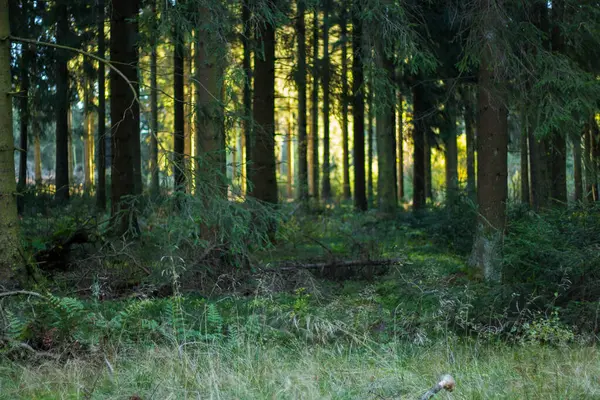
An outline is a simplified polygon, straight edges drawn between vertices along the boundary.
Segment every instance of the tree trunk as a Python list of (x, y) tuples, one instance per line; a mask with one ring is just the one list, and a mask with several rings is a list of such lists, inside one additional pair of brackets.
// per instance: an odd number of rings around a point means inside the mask
[(76, 150), (73, 141), (73, 133), (72, 124), (73, 120), (71, 104), (69, 104), (68, 107), (67, 127), (68, 155), (68, 164), (69, 180), (71, 184), (75, 184), (75, 177), (74, 173), (76, 164), (77, 163), (76, 156)]
[(38, 188), (42, 185), (42, 171), (41, 152), (40, 133), (38, 127), (34, 125), (34, 159), (35, 179), (35, 183)]
[(192, 129), (193, 124), (191, 118), (192, 117), (191, 106), (194, 100), (192, 94), (193, 92), (190, 86), (190, 76), (192, 69), (192, 51), (191, 46), (186, 46), (186, 53), (184, 57), (184, 157), (185, 155), (184, 164), (186, 179), (186, 193), (192, 193), (193, 189), (192, 158), (193, 160), (192, 134), (193, 136)]
[(363, 31), (361, 18), (363, 10), (360, 2), (356, 1), (353, 5), (352, 14), (352, 38), (353, 60), (352, 70), (353, 80), (353, 130), (355, 181), (354, 185), (355, 189), (354, 205), (357, 210), (363, 211), (367, 211), (367, 203), (365, 183), (365, 163), (364, 112), (364, 83), (363, 60), (364, 50), (362, 40)]
[(252, 136), (252, 72), (251, 59), (252, 55), (251, 44), (251, 39), (252, 35), (250, 23), (250, 16), (249, 0), (242, 0), (242, 28), (243, 32), (242, 36), (243, 56), (243, 68), (245, 80), (243, 90), (243, 137), (245, 156), (244, 160), (245, 169), (243, 174), (246, 184), (245, 189), (248, 194), (251, 190), (251, 183), (248, 178), (250, 174), (250, 167), (248, 162), (251, 156)]
[(445, 148), (445, 171), (446, 193), (446, 199), (448, 204), (453, 204), (456, 200), (458, 196), (458, 159), (457, 138), (456, 115), (456, 105), (452, 103), (454, 99), (452, 95), (446, 107), (446, 114), (447, 118), (446, 125), (446, 131), (444, 136)]
[[(9, 40), (0, 40), (0, 90), (1, 94), (0, 99), (0, 229), (2, 233), (0, 244), (0, 286), (7, 287), (16, 267), (22, 263), (21, 254), (21, 242), (19, 222), (16, 200), (16, 185), (14, 163), (14, 150), (12, 116), (12, 99), (8, 94), (12, 91), (10, 55), (10, 49), (11, 45)], [(10, 36), (8, 4), (8, 0), (0, 0), (0, 9), (4, 11), (0, 12), (0, 37), (6, 38)]]
[[(103, 212), (106, 208), (106, 117), (105, 71), (104, 62), (98, 62), (98, 117), (97, 140), (97, 160), (96, 165), (98, 177), (96, 188), (96, 207)], [(97, 6), (98, 10), (97, 31), (98, 29), (98, 56), (103, 59), (105, 56), (105, 38), (104, 34), (105, 16), (105, 4), (104, 0), (98, 0)]]
[(476, 200), (476, 183), (475, 160), (475, 125), (474, 118), (475, 114), (473, 108), (473, 100), (470, 87), (466, 87), (463, 92), (463, 98), (465, 110), (464, 111), (464, 118), (466, 138), (466, 152), (467, 174), (467, 193), (470, 199), (474, 201)]
[(378, 207), (381, 212), (391, 214), (395, 212), (397, 207), (396, 171), (395, 110), (395, 86), (394, 67), (393, 58), (386, 51), (383, 44), (383, 38), (380, 38), (377, 48), (376, 60), (380, 70), (385, 72), (387, 81), (380, 93), (377, 93), (377, 97), (381, 102), (381, 106), (377, 114), (377, 148), (378, 170)]
[(374, 200), (374, 183), (373, 168), (374, 142), (375, 129), (374, 122), (373, 87), (373, 77), (371, 72), (369, 79), (369, 86), (367, 94), (367, 104), (368, 110), (367, 114), (368, 126), (368, 132), (367, 143), (368, 147), (367, 152), (367, 184), (368, 202), (372, 207)]
[(528, 141), (529, 133), (528, 118), (525, 110), (523, 110), (521, 114), (521, 125), (520, 150), (520, 178), (521, 200), (522, 204), (530, 204), (530, 196), (529, 173), (529, 152)]
[(124, 234), (131, 228), (137, 232), (137, 220), (133, 204), (124, 197), (138, 194), (140, 187), (137, 182), (140, 165), (135, 163), (139, 162), (140, 145), (139, 104), (136, 100), (139, 92), (137, 71), (138, 65), (138, 53), (137, 46), (138, 26), (137, 19), (139, 8), (139, 0), (133, 0), (125, 2), (113, 2), (111, 25), (110, 58), (115, 68), (119, 69), (128, 82), (124, 82), (124, 78), (111, 70), (110, 79), (110, 88), (111, 98), (110, 105), (112, 132), (111, 194), (112, 214), (117, 216), (116, 230), (118, 234)]
[[(480, 63), (478, 79), (479, 89), (478, 106), (479, 110), (477, 151), (478, 223), (476, 234), (470, 260), (470, 264), (480, 271), (487, 282), (500, 282), (502, 275), (502, 246), (505, 228), (506, 206), (508, 191), (507, 179), (508, 113), (506, 106), (506, 100), (496, 83), (494, 66), (501, 55), (494, 53), (493, 46), (486, 42), (496, 37), (494, 27), (499, 23), (494, 11), (488, 15), (489, 20), (484, 22), (482, 36), (484, 40), (484, 49)], [(490, 12), (492, 0), (481, 0), (484, 11)]]
[(432, 132), (428, 131), (430, 130), (426, 128), (426, 132), (424, 137), (425, 141), (424, 149), (425, 155), (424, 154), (425, 170), (425, 188), (426, 198), (433, 202), (432, 174), (431, 155), (431, 144)]
[[(196, 143), (198, 164), (196, 168), (196, 196), (226, 196), (226, 183), (223, 178), (226, 172), (225, 165), (225, 141), (222, 121), (223, 115), (219, 98), (221, 97), (222, 73), (218, 58), (215, 38), (207, 29), (201, 28), (196, 33), (196, 50), (195, 54), (196, 62)], [(208, 9), (202, 8), (200, 12), (200, 17), (203, 22), (200, 26), (204, 26), (210, 14)], [(253, 168), (258, 164), (252, 156)], [(259, 144), (258, 136), (256, 146), (251, 146), (254, 151)]]
[(94, 134), (93, 98), (92, 99), (93, 88), (92, 84), (86, 79), (84, 91), (84, 119), (83, 142), (84, 187), (86, 193), (90, 192), (92, 188), (93, 163), (92, 159), (93, 155), (93, 140)]
[(186, 185), (185, 162), (185, 116), (184, 109), (185, 99), (184, 92), (185, 88), (184, 71), (184, 63), (185, 45), (183, 36), (180, 32), (180, 28), (175, 23), (174, 30), (174, 44), (175, 48), (173, 56), (174, 74), (173, 80), (174, 100), (174, 161), (173, 165), (174, 181), (174, 190), (179, 191), (185, 191)]
[[(63, 202), (69, 200), (69, 121), (69, 90), (68, 69), (69, 53), (64, 50), (56, 50), (56, 67), (55, 71), (56, 75), (55, 79), (56, 83), (56, 153), (55, 182), (56, 188), (55, 197), (58, 202)], [(57, 43), (63, 43), (67, 42), (69, 34), (69, 15), (67, 2), (63, 0), (58, 2), (56, 6), (57, 18), (56, 39)]]
[(574, 135), (573, 139), (573, 153), (574, 175), (574, 198), (575, 202), (580, 203), (583, 201), (583, 190), (582, 167), (582, 162), (581, 135)]
[[(158, 156), (158, 86), (157, 77), (157, 40), (155, 36), (158, 35), (157, 24), (155, 21), (151, 35), (150, 73), (150, 109), (151, 113), (150, 118), (150, 196), (155, 199), (159, 196), (160, 190)], [(157, 9), (156, 2), (161, 0), (154, 0), (152, 4), (153, 14), (157, 16)]]
[(319, 178), (320, 174), (319, 157), (319, 113), (318, 109), (319, 103), (319, 85), (320, 73), (319, 50), (319, 25), (318, 8), (316, 5), (313, 14), (313, 56), (312, 79), (312, 94), (311, 129), (310, 150), (311, 156), (309, 161), (312, 167), (312, 176), (309, 176), (309, 189), (310, 195), (317, 200), (319, 199)]
[(600, 165), (600, 130), (597, 122), (595, 118), (592, 118), (591, 129), (591, 148), (592, 152), (591, 156), (592, 174), (592, 179), (591, 183), (592, 189), (593, 200), (597, 202), (600, 201), (599, 185)]
[(305, 21), (306, 5), (305, 0), (297, 0), (297, 16), (296, 21), (298, 68), (296, 82), (298, 93), (298, 157), (298, 200), (302, 202), (306, 201), (308, 197), (308, 174), (307, 151), (307, 76), (306, 53), (306, 28)]
[(326, 200), (330, 199), (332, 195), (331, 191), (330, 172), (331, 167), (330, 164), (330, 95), (330, 68), (331, 70), (329, 51), (329, 24), (330, 0), (324, 0), (323, 9), (324, 14), (323, 23), (323, 49), (322, 72), (323, 96), (323, 128), (324, 132), (323, 141), (323, 170), (322, 193), (322, 198)]
[(398, 95), (398, 133), (396, 145), (397, 147), (396, 151), (397, 157), (397, 187), (398, 192), (397, 194), (398, 200), (401, 204), (403, 202), (405, 194), (404, 185), (404, 153), (403, 144), (404, 140), (403, 129), (403, 95), (399, 90)]
[(29, 109), (30, 69), (30, 62), (32, 58), (32, 53), (29, 49), (29, 45), (23, 44), (21, 56), (20, 75), (21, 87), (20, 102), (20, 138), (19, 161), (19, 172), (17, 189), (19, 194), (17, 198), (17, 206), (19, 215), (24, 213), (24, 197), (27, 185), (27, 166), (28, 144), (28, 132), (30, 117)]
[(292, 122), (293, 115), (290, 103), (289, 111), (287, 132), (286, 133), (286, 156), (287, 194), (287, 199), (293, 199), (293, 167), (294, 163), (293, 158), (293, 120)]
[(534, 134), (535, 128), (530, 123), (530, 128), (528, 141), (530, 154), (531, 200), (533, 208), (537, 211), (546, 207), (550, 197), (549, 182), (547, 145), (545, 140), (536, 140)]
[(413, 164), (414, 171), (413, 174), (413, 210), (418, 211), (425, 207), (426, 203), (426, 189), (425, 185), (426, 177), (426, 167), (425, 158), (426, 154), (425, 150), (426, 124), (425, 117), (426, 119), (425, 89), (422, 82), (418, 82), (413, 88), (413, 141), (414, 145)]
[(593, 177), (592, 154), (592, 149), (593, 145), (591, 133), (591, 128), (593, 121), (593, 116), (589, 118), (590, 123), (586, 123), (584, 134), (584, 152), (583, 159), (585, 170), (585, 198), (588, 203), (593, 202)]
[(341, 58), (341, 78), (342, 82), (341, 105), (342, 150), (343, 178), (343, 197), (346, 201), (351, 199), (351, 192), (349, 168), (349, 153), (348, 120), (348, 112), (349, 108), (348, 103), (349, 96), (348, 73), (348, 60), (347, 49), (348, 35), (347, 28), (348, 18), (347, 11), (348, 5), (347, 0), (342, 0), (342, 8), (340, 21), (341, 37), (340, 37), (342, 49)]

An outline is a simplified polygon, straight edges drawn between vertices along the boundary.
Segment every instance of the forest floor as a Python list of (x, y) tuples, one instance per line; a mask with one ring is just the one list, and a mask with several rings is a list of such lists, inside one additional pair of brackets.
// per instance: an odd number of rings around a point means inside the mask
[[(469, 274), (464, 247), (458, 237), (437, 227), (438, 236), (411, 221), (386, 221), (373, 214), (358, 218), (318, 217), (308, 223), (290, 219), (281, 230), (287, 233), (276, 248), (262, 255), (262, 264), (283, 260), (294, 261), (297, 267), (281, 274), (269, 273), (255, 276), (251, 295), (246, 290), (207, 298), (190, 292), (179, 297), (151, 299), (80, 300), (82, 311), (71, 319), (70, 330), (80, 320), (105, 318), (105, 323), (92, 325), (102, 333), (82, 328), (73, 334), (83, 346), (80, 350), (64, 349), (59, 360), (42, 353), (32, 357), (0, 357), (0, 399), (417, 399), (436, 383), (441, 374), (451, 374), (458, 384), (452, 393), (438, 393), (437, 399), (600, 399), (600, 355), (594, 341), (579, 335), (558, 320), (552, 312), (521, 312), (507, 330), (507, 311), (502, 308), (480, 307), (478, 301), (491, 291)], [(314, 275), (300, 267), (316, 260), (345, 260), (362, 258), (397, 260), (392, 267), (323, 268)]]

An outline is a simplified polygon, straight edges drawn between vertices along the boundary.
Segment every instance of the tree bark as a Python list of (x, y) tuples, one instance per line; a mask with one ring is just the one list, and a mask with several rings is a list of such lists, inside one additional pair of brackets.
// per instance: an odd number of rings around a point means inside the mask
[(374, 183), (373, 164), (375, 127), (374, 120), (373, 87), (373, 78), (372, 73), (369, 76), (369, 86), (367, 94), (367, 119), (368, 123), (367, 132), (367, 183), (368, 202), (372, 207), (374, 200)]
[[(98, 62), (98, 116), (97, 139), (97, 160), (96, 165), (98, 177), (96, 188), (96, 207), (103, 212), (106, 208), (106, 104), (105, 81), (105, 67), (103, 62)], [(105, 56), (105, 37), (104, 33), (105, 17), (105, 0), (98, 0), (97, 6), (98, 12), (97, 28), (98, 40), (98, 56), (103, 59)]]
[(349, 95), (348, 72), (348, 57), (347, 53), (348, 31), (347, 32), (348, 17), (347, 12), (348, 4), (347, 0), (342, 0), (342, 8), (340, 22), (340, 36), (342, 50), (341, 57), (341, 79), (342, 83), (341, 104), (341, 118), (342, 142), (343, 186), (343, 198), (350, 201), (351, 197), (349, 154), (348, 119), (348, 112), (349, 108), (348, 103)]
[(34, 155), (35, 183), (38, 188), (42, 185), (42, 169), (41, 154), (41, 150), (40, 135), (39, 128), (34, 125)]
[(521, 114), (521, 122), (520, 153), (520, 178), (521, 200), (522, 204), (530, 204), (530, 196), (529, 173), (529, 150), (528, 141), (529, 133), (528, 118), (525, 110), (523, 110)]
[(379, 38), (377, 49), (376, 59), (378, 66), (381, 71), (385, 71), (386, 81), (377, 97), (381, 102), (377, 118), (377, 147), (378, 169), (378, 207), (381, 212), (391, 214), (395, 212), (398, 204), (396, 182), (396, 144), (395, 137), (396, 133), (395, 128), (395, 87), (394, 66), (392, 56), (387, 53), (383, 43), (384, 38)]
[(355, 1), (353, 5), (352, 14), (352, 38), (353, 60), (352, 70), (353, 80), (352, 86), (353, 98), (353, 132), (354, 154), (354, 166), (355, 170), (354, 177), (355, 182), (354, 184), (355, 190), (354, 205), (357, 210), (363, 211), (367, 210), (367, 201), (365, 183), (365, 166), (364, 109), (364, 81), (363, 60), (364, 50), (362, 40), (363, 33), (361, 17), (363, 12), (362, 7), (359, 1)]
[[(9, 40), (0, 40), (0, 91), (3, 95), (0, 95), (0, 229), (2, 233), (0, 243), (0, 285), (5, 287), (9, 286), (9, 281), (18, 265), (22, 264), (21, 259), (21, 242), (19, 220), (16, 201), (16, 186), (14, 162), (14, 150), (12, 115), (12, 100), (9, 94), (12, 90), (11, 78), (10, 51), (11, 44)], [(0, 37), (5, 38), (10, 37), (9, 8), (8, 0), (0, 0)]]
[(311, 130), (310, 145), (310, 154), (309, 161), (312, 173), (309, 177), (309, 191), (310, 195), (317, 200), (319, 199), (319, 178), (320, 174), (319, 157), (319, 114), (318, 110), (319, 102), (319, 81), (320, 77), (319, 50), (319, 28), (318, 5), (313, 12), (313, 55), (312, 78)]
[[(261, 43), (262, 52), (255, 52), (255, 69), (253, 101), (254, 106), (253, 117), (255, 124), (254, 134), (255, 138), (252, 148), (252, 170), (251, 179), (253, 186), (250, 195), (255, 198), (268, 203), (277, 204), (278, 200), (278, 190), (276, 176), (275, 138), (275, 26), (270, 21), (259, 27), (256, 32), (258, 42)], [(272, 10), (276, 8), (273, 0), (268, 0), (266, 5)]]
[(425, 158), (426, 154), (425, 149), (426, 124), (425, 117), (426, 119), (425, 89), (422, 82), (418, 82), (413, 88), (413, 141), (414, 145), (413, 164), (414, 171), (413, 174), (413, 210), (416, 211), (423, 209), (426, 204), (426, 186), (425, 188), (426, 169)]
[[(156, 21), (154, 22), (151, 34), (150, 74), (150, 159), (150, 196), (155, 199), (159, 196), (160, 191), (159, 176), (158, 153), (158, 93), (157, 70), (157, 40), (155, 36), (158, 34)], [(156, 3), (157, 0), (153, 0), (152, 7), (154, 16), (158, 14)]]
[(330, 107), (330, 70), (331, 68), (329, 52), (330, 6), (331, 8), (330, 0), (324, 0), (323, 7), (323, 49), (322, 72), (323, 98), (323, 128), (324, 132), (323, 141), (323, 169), (322, 192), (322, 199), (329, 200), (332, 196), (331, 190), (330, 173), (331, 166), (330, 163)]
[(90, 80), (86, 79), (84, 90), (84, 117), (83, 146), (84, 182), (84, 188), (86, 193), (91, 192), (93, 181), (93, 143), (94, 134), (93, 93), (93, 87)]
[(251, 59), (252, 55), (251, 44), (251, 39), (252, 35), (250, 23), (250, 16), (249, 0), (242, 0), (242, 26), (243, 65), (243, 69), (245, 80), (243, 90), (243, 140), (245, 156), (244, 161), (245, 168), (243, 173), (246, 184), (245, 189), (248, 194), (251, 190), (251, 183), (248, 178), (250, 174), (250, 167), (248, 162), (251, 156), (252, 136), (252, 70)]
[(493, 11), (492, 0), (481, 0), (481, 6), (488, 14), (482, 34), (484, 48), (480, 63), (478, 78), (479, 89), (478, 106), (479, 110), (477, 152), (478, 222), (470, 264), (481, 272), (486, 281), (500, 283), (502, 276), (501, 258), (506, 216), (506, 204), (508, 192), (507, 177), (508, 115), (505, 96), (497, 83), (496, 70), (497, 60), (503, 55), (495, 53), (493, 43), (487, 43), (496, 37), (495, 26), (500, 24), (497, 10)]
[(30, 72), (30, 63), (32, 60), (32, 53), (29, 49), (29, 45), (23, 44), (20, 69), (21, 92), (19, 101), (20, 109), (20, 127), (19, 172), (17, 189), (19, 194), (17, 198), (17, 204), (18, 212), (21, 216), (24, 211), (24, 197), (27, 185), (27, 166), (28, 144), (28, 131), (30, 119), (29, 102), (29, 98), (30, 80), (29, 76)]
[(433, 202), (432, 174), (431, 155), (431, 150), (432, 142), (431, 144), (432, 132), (428, 129), (426, 129), (424, 138), (425, 140), (424, 150), (425, 154), (424, 158), (425, 164), (425, 188), (426, 198)]
[(593, 145), (591, 133), (591, 128), (593, 121), (594, 116), (591, 116), (588, 123), (585, 124), (584, 137), (584, 150), (583, 159), (585, 171), (585, 200), (589, 203), (593, 202), (593, 178), (592, 155), (592, 149)]
[(582, 167), (582, 156), (581, 141), (582, 135), (574, 135), (572, 139), (573, 143), (573, 152), (574, 174), (574, 200), (578, 203), (583, 202), (583, 190)]
[[(210, 10), (201, 7), (200, 12), (201, 27), (196, 33), (196, 50), (195, 54), (196, 62), (196, 143), (198, 164), (196, 168), (196, 196), (226, 196), (226, 183), (223, 179), (226, 173), (225, 162), (225, 144), (223, 120), (223, 113), (220, 100), (222, 91), (223, 79), (217, 46), (217, 41), (208, 29), (204, 28), (210, 15)], [(251, 158), (253, 170), (259, 164), (253, 153)], [(254, 152), (260, 145), (260, 139), (257, 135), (256, 142), (252, 147)], [(260, 129), (256, 128), (256, 135)]]
[[(69, 128), (69, 83), (68, 68), (69, 54), (64, 50), (57, 50), (56, 53), (55, 77), (56, 85), (56, 151), (55, 182), (56, 188), (55, 197), (58, 202), (66, 202), (69, 198)], [(66, 43), (69, 35), (69, 17), (68, 6), (66, 0), (62, 0), (56, 3), (57, 18), (56, 39), (57, 43)]]
[[(138, 26), (137, 19), (139, 8), (139, 0), (113, 2), (111, 25), (110, 58), (115, 68), (120, 70), (124, 78), (112, 71), (110, 75), (110, 86), (111, 100), (110, 105), (112, 132), (111, 194), (112, 214), (118, 217), (115, 228), (118, 234), (124, 234), (131, 228), (137, 232), (137, 222), (134, 205), (129, 201), (125, 200), (126, 196), (137, 195), (141, 187), (137, 182), (140, 166), (138, 157), (140, 150), (139, 104), (136, 100), (139, 92), (137, 71), (138, 65), (138, 53), (137, 46)], [(129, 82), (124, 82), (125, 77)]]
[(545, 140), (536, 140), (534, 133), (534, 126), (530, 125), (530, 128), (528, 141), (530, 154), (531, 200), (533, 208), (537, 211), (546, 207), (550, 196), (547, 146)]
[(173, 36), (175, 49), (173, 55), (174, 75), (173, 79), (174, 101), (174, 161), (173, 165), (174, 183), (174, 190), (184, 192), (186, 187), (185, 158), (185, 114), (184, 110), (185, 100), (184, 92), (185, 88), (184, 71), (184, 65), (185, 43), (179, 27), (175, 23)]
[(473, 100), (470, 87), (466, 87), (463, 91), (464, 111), (464, 118), (466, 138), (466, 152), (467, 174), (467, 193), (470, 199), (474, 201), (476, 200), (476, 183), (475, 160), (475, 128), (473, 102)]
[(591, 122), (591, 141), (590, 145), (592, 153), (591, 156), (591, 164), (592, 178), (591, 182), (592, 194), (593, 200), (596, 202), (600, 201), (599, 185), (600, 165), (600, 130), (597, 122), (594, 116)]
[[(193, 125), (191, 108), (194, 101), (193, 96), (193, 91), (190, 85), (191, 80), (190, 76), (192, 69), (193, 60), (192, 55), (192, 48), (188, 44), (184, 57), (184, 157), (185, 155), (184, 163), (186, 179), (186, 189), (187, 193), (192, 193), (193, 189), (193, 176), (192, 171), (193, 149), (192, 143), (193, 139)], [(238, 167), (236, 163), (234, 167)]]
[(298, 93), (298, 147), (298, 187), (297, 196), (299, 201), (304, 202), (308, 199), (308, 173), (307, 150), (307, 76), (306, 53), (306, 26), (305, 22), (306, 4), (305, 0), (297, 0), (297, 15), (296, 22), (298, 69), (296, 78), (296, 82)]

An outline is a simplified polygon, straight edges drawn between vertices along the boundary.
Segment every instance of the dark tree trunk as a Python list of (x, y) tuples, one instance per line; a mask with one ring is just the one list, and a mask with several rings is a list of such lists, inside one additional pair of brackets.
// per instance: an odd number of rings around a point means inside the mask
[(348, 18), (347, 11), (348, 5), (347, 0), (342, 0), (342, 11), (340, 24), (342, 48), (341, 73), (342, 86), (341, 101), (341, 116), (342, 142), (343, 184), (343, 198), (347, 200), (351, 200), (351, 192), (349, 168), (349, 154), (348, 131), (348, 102), (349, 96), (348, 73), (348, 58), (347, 51), (348, 35), (347, 28)]
[(582, 167), (582, 162), (581, 135), (574, 135), (573, 140), (573, 153), (574, 175), (574, 200), (578, 203), (583, 202), (583, 190)]
[[(158, 35), (157, 27), (157, 23), (154, 23), (151, 42), (150, 67), (150, 107), (151, 111), (150, 130), (150, 195), (154, 198), (158, 197), (160, 189), (159, 184), (158, 148), (158, 102), (157, 61), (157, 40), (155, 36)], [(154, 15), (157, 15), (156, 1), (161, 0), (154, 0), (152, 6)]]
[[(477, 162), (478, 191), (477, 195), (478, 205), (478, 225), (472, 253), (470, 263), (481, 272), (486, 280), (492, 282), (500, 282), (502, 275), (502, 246), (505, 227), (506, 213), (506, 204), (508, 192), (507, 178), (508, 114), (505, 97), (501, 90), (496, 83), (495, 69), (496, 61), (501, 55), (495, 53), (491, 46), (485, 42), (495, 37), (495, 26), (500, 18), (493, 12), (488, 16), (489, 20), (484, 22), (482, 35), (484, 39), (484, 49), (481, 60), (478, 77), (479, 91), (478, 103), (479, 115), (478, 121)], [(483, 10), (490, 11), (492, 0), (482, 0)]]
[(252, 53), (251, 44), (252, 32), (250, 24), (251, 12), (250, 14), (249, 0), (242, 0), (242, 16), (243, 32), (242, 36), (243, 56), (243, 68), (245, 80), (243, 90), (243, 134), (245, 145), (245, 169), (244, 174), (247, 186), (245, 189), (247, 193), (251, 191), (251, 183), (248, 178), (250, 174), (250, 167), (248, 161), (251, 156), (252, 136), (252, 68), (251, 61)]
[(372, 207), (374, 200), (374, 185), (373, 166), (374, 146), (375, 142), (374, 138), (375, 134), (374, 117), (373, 80), (373, 74), (370, 72), (368, 81), (367, 104), (368, 109), (367, 116), (368, 125), (367, 142), (368, 147), (367, 150), (367, 189), (369, 206)]
[(298, 51), (298, 68), (296, 82), (298, 93), (298, 199), (303, 202), (307, 200), (308, 196), (308, 174), (307, 151), (307, 86), (306, 45), (306, 30), (305, 21), (306, 5), (305, 0), (297, 0), (297, 12), (296, 27)]
[(323, 141), (323, 169), (322, 192), (322, 198), (326, 200), (330, 199), (332, 195), (331, 191), (330, 172), (330, 119), (330, 73), (329, 38), (329, 24), (330, 0), (324, 0), (324, 5), (323, 10), (324, 14), (323, 23), (323, 49), (322, 72), (323, 98), (323, 128), (324, 132)]
[(464, 111), (464, 118), (466, 137), (466, 152), (467, 174), (467, 193), (470, 199), (476, 200), (476, 183), (475, 160), (475, 129), (473, 99), (470, 88), (466, 87), (463, 92), (463, 98), (465, 110)]
[(20, 75), (21, 87), (20, 102), (20, 135), (19, 164), (18, 189), (17, 206), (19, 215), (24, 213), (24, 196), (27, 184), (27, 166), (28, 144), (28, 132), (30, 116), (29, 109), (29, 96), (30, 82), (29, 73), (30, 75), (29, 67), (32, 60), (32, 53), (29, 49), (28, 45), (24, 44), (21, 56)]
[(432, 144), (431, 141), (432, 137), (432, 133), (427, 127), (426, 132), (424, 137), (425, 141), (424, 151), (425, 153), (424, 157), (425, 167), (425, 188), (426, 198), (432, 201), (433, 199), (432, 176), (431, 153), (431, 148)]
[[(97, 156), (96, 165), (98, 177), (96, 188), (96, 207), (102, 211), (106, 210), (106, 116), (106, 104), (105, 81), (105, 67), (103, 62), (98, 62), (98, 116), (97, 139)], [(97, 26), (98, 42), (98, 57), (105, 58), (105, 34), (104, 30), (105, 20), (105, 4), (104, 0), (98, 0), (97, 6), (98, 12)]]
[(398, 201), (402, 203), (405, 195), (404, 190), (404, 152), (403, 145), (404, 138), (403, 131), (403, 96), (399, 91), (398, 96), (398, 133), (396, 145), (397, 147), (396, 151), (397, 153), (397, 186), (398, 194), (397, 192)]
[(184, 62), (185, 46), (183, 36), (180, 32), (180, 28), (175, 24), (174, 31), (174, 41), (175, 49), (173, 57), (174, 69), (174, 78), (173, 82), (174, 98), (174, 171), (174, 189), (177, 191), (185, 191), (186, 180), (185, 167), (185, 117), (184, 108), (185, 100), (184, 93), (185, 89), (184, 72)]
[[(58, 202), (63, 202), (69, 200), (69, 99), (69, 82), (68, 69), (69, 53), (64, 50), (57, 50), (55, 76), (56, 86), (56, 153), (55, 180), (56, 188), (55, 197)], [(56, 39), (57, 43), (64, 43), (68, 42), (69, 30), (69, 14), (67, 0), (61, 0), (56, 4), (57, 20)]]
[[(445, 148), (445, 173), (447, 201), (450, 204), (454, 203), (458, 195), (458, 159), (457, 138), (456, 115), (456, 104), (447, 104), (446, 107), (447, 124), (446, 128), (446, 132), (444, 136)], [(455, 101), (451, 97), (450, 102)]]
[(592, 154), (592, 149), (593, 145), (591, 133), (591, 127), (593, 123), (593, 115), (589, 120), (590, 122), (585, 124), (584, 137), (584, 150), (583, 159), (585, 170), (585, 198), (588, 203), (593, 202), (593, 177)]
[(413, 141), (414, 145), (413, 162), (413, 210), (418, 211), (425, 207), (426, 203), (426, 167), (425, 158), (426, 154), (425, 150), (426, 124), (425, 117), (426, 119), (425, 89), (420, 82), (413, 86)]
[(138, 194), (139, 187), (136, 183), (140, 168), (138, 156), (140, 152), (139, 104), (136, 100), (139, 92), (137, 71), (138, 63), (138, 53), (137, 46), (138, 26), (137, 19), (139, 8), (138, 0), (113, 2), (111, 22), (111, 35), (110, 58), (115, 67), (120, 70), (128, 82), (124, 81), (123, 77), (111, 71), (110, 77), (112, 141), (111, 186), (112, 210), (113, 215), (119, 215), (116, 228), (118, 233), (123, 234), (131, 228), (137, 231), (137, 221), (135, 217), (135, 211), (130, 201), (124, 201), (124, 197)]
[(520, 149), (520, 178), (521, 200), (522, 204), (530, 204), (530, 196), (529, 173), (529, 152), (528, 141), (529, 133), (528, 118), (525, 110), (523, 110), (521, 114), (521, 126)]
[(597, 121), (593, 117), (591, 125), (591, 151), (592, 149), (591, 160), (592, 178), (591, 183), (593, 200), (596, 202), (600, 201), (599, 185), (600, 165), (600, 130)]
[(365, 163), (364, 112), (364, 88), (363, 55), (362, 36), (363, 32), (361, 19), (362, 13), (362, 8), (359, 1), (354, 2), (352, 12), (352, 38), (353, 60), (352, 70), (353, 80), (353, 126), (355, 182), (355, 190), (354, 205), (356, 209), (362, 211), (367, 210), (367, 203), (365, 183)]
[(385, 71), (387, 81), (385, 86), (377, 96), (382, 102), (377, 118), (377, 147), (378, 169), (378, 208), (385, 213), (393, 213), (397, 207), (396, 169), (395, 112), (395, 87), (394, 66), (393, 59), (385, 50), (383, 44), (383, 38), (380, 38), (380, 43), (377, 47), (377, 53), (376, 58), (378, 66), (382, 71)]
[[(253, 102), (254, 106), (253, 114), (255, 125), (255, 141), (252, 147), (252, 171), (251, 178), (253, 186), (250, 195), (265, 202), (274, 204), (278, 203), (278, 190), (276, 176), (275, 135), (275, 26), (270, 23), (266, 23), (257, 30), (257, 41), (261, 44), (262, 52), (255, 52), (255, 59), (254, 96)], [(271, 10), (275, 9), (274, 1), (270, 0), (267, 2)]]
[(531, 201), (532, 205), (535, 210), (539, 210), (546, 207), (550, 196), (547, 145), (545, 140), (536, 140), (534, 134), (535, 128), (530, 124), (529, 139), (530, 169)]
[(310, 160), (312, 174), (309, 177), (309, 187), (310, 195), (318, 200), (319, 198), (319, 177), (320, 173), (319, 166), (319, 131), (318, 127), (319, 115), (319, 80), (320, 76), (319, 57), (319, 26), (318, 9), (316, 5), (313, 14), (313, 52), (312, 83), (311, 126), (310, 151), (311, 155)]

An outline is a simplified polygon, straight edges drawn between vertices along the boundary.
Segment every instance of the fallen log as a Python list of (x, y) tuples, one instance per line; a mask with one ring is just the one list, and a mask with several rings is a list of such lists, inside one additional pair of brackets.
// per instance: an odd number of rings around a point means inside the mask
[(262, 272), (271, 272), (290, 271), (306, 269), (327, 269), (339, 267), (359, 267), (380, 266), (384, 266), (400, 264), (404, 262), (404, 259), (400, 258), (396, 258), (392, 259), (359, 260), (334, 260), (326, 262), (302, 263), (304, 262), (288, 262), (282, 263), (273, 267), (266, 267), (262, 268)]

